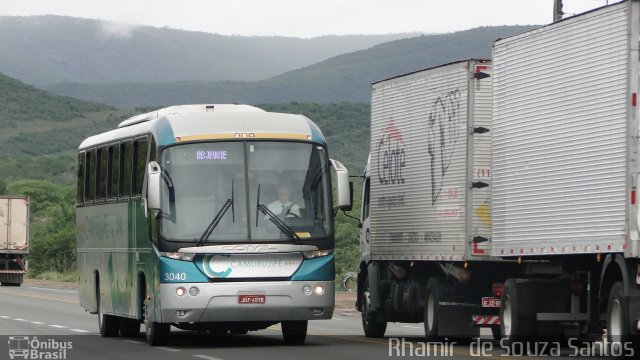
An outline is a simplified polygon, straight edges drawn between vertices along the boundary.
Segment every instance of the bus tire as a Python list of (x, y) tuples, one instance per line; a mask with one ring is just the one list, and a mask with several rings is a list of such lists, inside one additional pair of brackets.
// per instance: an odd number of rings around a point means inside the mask
[(306, 337), (307, 333), (308, 321), (304, 320), (305, 321), (284, 321), (281, 323), (282, 333), (285, 343), (293, 345), (297, 344), (301, 344), (305, 342)]
[(145, 325), (145, 335), (146, 341), (149, 345), (154, 346), (162, 346), (167, 344), (169, 340), (170, 330), (170, 323), (161, 323), (155, 322), (151, 319), (149, 315), (150, 311), (149, 306), (149, 298), (145, 298), (143, 306), (143, 313), (144, 317), (143, 321)]
[(103, 337), (113, 337), (118, 336), (119, 328), (119, 323), (118, 318), (112, 315), (104, 314), (101, 304), (101, 299), (100, 292), (98, 289), (97, 296), (97, 304), (99, 327), (100, 335)]
[(387, 322), (382, 322), (377, 320), (376, 313), (370, 309), (370, 303), (371, 305), (369, 278), (367, 274), (363, 282), (364, 287), (362, 293), (360, 302), (362, 310), (361, 315), (363, 329), (366, 337), (377, 338), (383, 337), (386, 332)]
[(120, 332), (122, 336), (127, 337), (134, 337), (139, 335), (140, 331), (140, 321), (136, 320), (137, 319), (122, 318), (120, 324)]

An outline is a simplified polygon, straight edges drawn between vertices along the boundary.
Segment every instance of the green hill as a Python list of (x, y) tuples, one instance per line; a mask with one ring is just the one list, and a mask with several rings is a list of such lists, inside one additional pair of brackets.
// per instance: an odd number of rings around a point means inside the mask
[(99, 83), (110, 82), (167, 82), (187, 80), (204, 80), (208, 81), (231, 80), (251, 81), (265, 79), (290, 70), (307, 66), (337, 55), (367, 48), (386, 41), (418, 35), (411, 34), (325, 36), (308, 39), (281, 37), (224, 36), (215, 34), (145, 26), (136, 26), (95, 20), (57, 16), (37, 16), (25, 17), (3, 16), (0, 20), (0, 72), (30, 84), (41, 86), (61, 82)]
[(533, 26), (503, 26), (480, 28), (447, 34), (422, 36), (383, 43), (368, 49), (337, 56), (317, 64), (260, 81), (252, 82), (198, 82), (186, 81), (160, 84), (126, 83), (114, 83), (92, 84), (68, 83), (52, 85), (46, 88), (53, 92), (93, 101), (99, 101), (123, 108), (191, 102), (199, 103), (204, 102), (222, 103), (229, 102), (258, 103), (285, 103), (293, 101), (318, 103), (353, 102), (369, 102), (369, 87), (372, 82), (401, 74), (467, 58), (491, 58), (491, 45), (496, 39), (525, 31)]

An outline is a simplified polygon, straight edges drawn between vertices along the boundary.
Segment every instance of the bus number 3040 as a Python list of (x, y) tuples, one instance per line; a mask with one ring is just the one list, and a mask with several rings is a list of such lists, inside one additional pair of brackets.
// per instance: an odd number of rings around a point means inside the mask
[(187, 277), (186, 273), (182, 272), (183, 273), (165, 273), (164, 276), (164, 280), (167, 281), (185, 281)]

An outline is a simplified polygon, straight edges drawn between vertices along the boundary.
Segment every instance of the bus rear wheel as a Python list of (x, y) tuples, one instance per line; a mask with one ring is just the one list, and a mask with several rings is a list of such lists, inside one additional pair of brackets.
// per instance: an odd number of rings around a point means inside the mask
[(305, 342), (306, 337), (307, 333), (308, 321), (304, 320), (305, 321), (283, 321), (281, 324), (282, 332), (285, 343), (290, 344), (301, 344)]

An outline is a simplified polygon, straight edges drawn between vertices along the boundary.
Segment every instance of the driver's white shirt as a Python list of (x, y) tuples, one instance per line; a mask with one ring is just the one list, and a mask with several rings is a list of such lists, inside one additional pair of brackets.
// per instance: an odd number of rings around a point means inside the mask
[(285, 217), (289, 217), (300, 216), (300, 211), (299, 206), (289, 201), (289, 202), (283, 204), (278, 199), (268, 205), (268, 209), (276, 215), (279, 215), (288, 208), (287, 214), (281, 214)]

